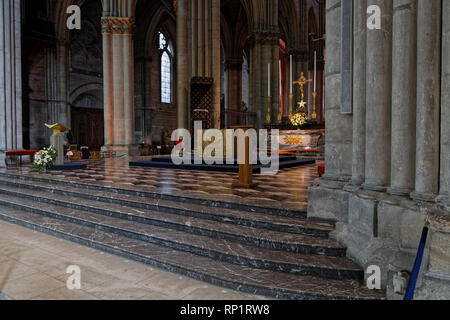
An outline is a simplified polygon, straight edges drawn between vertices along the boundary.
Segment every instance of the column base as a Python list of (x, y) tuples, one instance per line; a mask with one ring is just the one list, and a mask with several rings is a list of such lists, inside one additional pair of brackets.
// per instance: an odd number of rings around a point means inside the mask
[(416, 201), (435, 202), (437, 197), (437, 195), (436, 194), (424, 193), (412, 192), (410, 195), (411, 198)]
[(408, 196), (410, 195), (412, 190), (410, 188), (392, 187), (394, 188), (389, 188), (387, 189), (387, 193), (394, 196)]
[(101, 148), (102, 153), (103, 152), (115, 152), (117, 157), (129, 156), (139, 156), (140, 154), (139, 150), (137, 145), (106, 145)]
[(375, 185), (373, 184), (364, 183), (362, 186), (363, 189), (367, 191), (385, 192), (386, 192), (387, 188), (387, 187)]

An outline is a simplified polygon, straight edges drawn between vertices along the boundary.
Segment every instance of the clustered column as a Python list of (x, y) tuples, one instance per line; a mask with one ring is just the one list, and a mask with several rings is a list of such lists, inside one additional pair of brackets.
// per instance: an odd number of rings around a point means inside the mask
[(354, 17), (353, 32), (354, 36), (353, 61), (353, 146), (352, 169), (352, 184), (356, 185), (360, 185), (364, 182), (365, 172), (365, 160), (366, 134), (365, 130), (366, 120), (366, 40), (367, 34), (366, 20), (367, 0), (360, 0), (353, 3), (354, 9)]
[(326, 169), (325, 179), (344, 181), (350, 180), (352, 171), (351, 169), (352, 139), (352, 117), (341, 113), (340, 99), (341, 93), (341, 27), (341, 0), (328, 0), (326, 3), (327, 21), (326, 26), (326, 46), (328, 54), (326, 64), (326, 74), (325, 78), (326, 84), (326, 128), (327, 132), (325, 153)]
[(120, 152), (133, 152), (134, 142), (134, 71), (133, 36), (135, 26), (135, 22), (133, 18), (119, 17), (103, 17), (102, 22), (104, 74), (105, 134), (105, 147)]
[(21, 0), (4, 0), (0, 2), (0, 166), (4, 166), (5, 151), (22, 148), (22, 85), (21, 62)]
[(416, 97), (416, 66), (417, 62), (416, 43), (416, 36), (417, 0), (394, 0), (393, 27), (393, 66), (392, 75), (393, 81), (392, 85), (393, 89), (392, 96), (392, 140), (391, 163), (391, 186), (388, 192), (395, 195), (409, 195), (414, 187), (415, 161), (415, 151)]
[(447, 199), (448, 206), (450, 207), (450, 125), (449, 127), (450, 121), (450, 1), (443, 1), (443, 10), (442, 14), (443, 20), (442, 31), (443, 29), (442, 42), (442, 64), (441, 112), (441, 140), (441, 180), (440, 193), (443, 200)]
[(379, 30), (371, 30), (367, 33), (366, 56), (366, 141), (365, 180), (364, 189), (384, 192), (389, 185), (390, 177), (391, 127), (391, 108), (392, 72), (391, 68), (392, 64), (392, 13), (393, 5), (392, 0), (377, 0), (370, 3), (379, 6), (382, 13), (382, 28)]
[(435, 200), (439, 189), (439, 144), (440, 130), (439, 126), (440, 112), (440, 62), (441, 48), (440, 44), (441, 32), (441, 1), (435, 1), (418, 1), (418, 47), (417, 56), (418, 60), (417, 69), (417, 106), (416, 137), (417, 141), (416, 148), (416, 165), (415, 190), (412, 194), (412, 198), (420, 200)]

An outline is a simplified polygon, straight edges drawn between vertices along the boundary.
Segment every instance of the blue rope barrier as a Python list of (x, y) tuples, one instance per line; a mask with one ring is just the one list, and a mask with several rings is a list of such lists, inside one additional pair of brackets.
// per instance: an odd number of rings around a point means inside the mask
[(426, 221), (423, 230), (416, 258), (411, 276), (404, 298), (405, 301), (413, 300), (417, 281), (419, 275), (426, 243), (429, 229), (429, 223), (430, 222)]

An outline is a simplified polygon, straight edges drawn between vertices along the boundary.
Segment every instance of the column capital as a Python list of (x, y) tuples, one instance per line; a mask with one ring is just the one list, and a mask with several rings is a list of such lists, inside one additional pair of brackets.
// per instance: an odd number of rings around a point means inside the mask
[(133, 35), (135, 32), (135, 19), (131, 18), (121, 17), (101, 17), (102, 34), (121, 35)]
[(255, 30), (250, 33), (249, 37), (249, 41), (250, 45), (260, 44), (261, 45), (278, 45), (279, 43), (280, 36), (280, 32), (273, 28), (271, 28), (267, 30)]
[(233, 70), (240, 70), (242, 69), (243, 59), (242, 57), (239, 57), (235, 58), (230, 58), (226, 59), (225, 64), (226, 69), (228, 70), (232, 69)]

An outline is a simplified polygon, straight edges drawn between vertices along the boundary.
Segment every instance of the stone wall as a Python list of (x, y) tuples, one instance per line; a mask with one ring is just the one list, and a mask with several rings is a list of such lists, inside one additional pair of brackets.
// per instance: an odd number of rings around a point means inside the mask
[[(382, 10), (382, 30), (368, 30), (366, 26), (368, 1), (353, 1), (353, 67), (353, 83), (342, 82), (341, 64), (347, 57), (341, 57), (345, 49), (341, 31), (346, 15), (341, 12), (342, 0), (328, 0), (326, 4), (327, 29), (326, 102), (327, 121), (326, 126), (326, 175), (309, 187), (308, 216), (334, 220), (338, 224), (333, 236), (348, 248), (348, 256), (364, 267), (377, 264), (382, 270), (382, 283), (390, 299), (398, 299), (392, 288), (392, 277), (395, 272), (412, 269), (425, 220), (429, 220), (431, 225), (416, 297), (424, 299), (448, 298), (450, 290), (450, 217), (448, 205), (449, 167), (448, 130), (450, 126), (449, 107), (448, 61), (440, 61), (440, 50), (444, 60), (450, 59), (448, 35), (450, 23), (450, 4), (444, 0), (441, 13), (441, 1), (391, 0), (370, 1)], [(343, 92), (353, 92), (352, 112), (343, 114), (339, 103)]]

